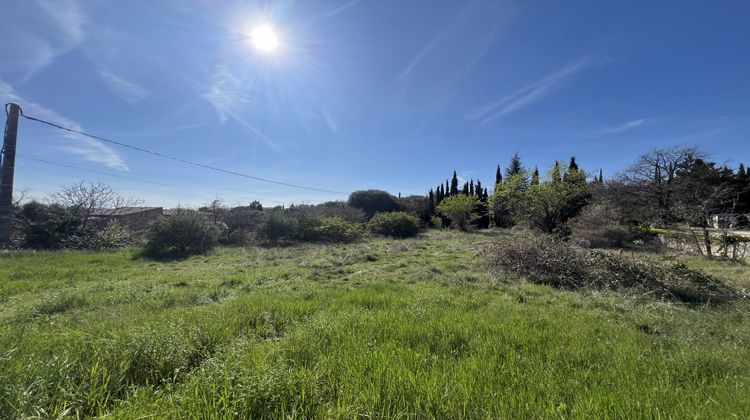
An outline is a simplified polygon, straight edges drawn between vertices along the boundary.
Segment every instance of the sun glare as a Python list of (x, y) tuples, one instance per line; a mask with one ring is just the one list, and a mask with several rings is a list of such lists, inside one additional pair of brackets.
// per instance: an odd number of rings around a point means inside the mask
[(267, 24), (265, 24), (254, 28), (250, 34), (250, 40), (253, 46), (258, 49), (265, 52), (273, 52), (279, 47), (279, 40), (277, 34), (272, 26)]

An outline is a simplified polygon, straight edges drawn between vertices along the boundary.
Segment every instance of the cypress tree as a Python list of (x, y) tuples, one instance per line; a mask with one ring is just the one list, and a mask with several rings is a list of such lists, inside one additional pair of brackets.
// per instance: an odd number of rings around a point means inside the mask
[(560, 165), (558, 161), (556, 161), (554, 166), (552, 170), (551, 179), (552, 183), (559, 183), (562, 181)]
[(575, 156), (570, 157), (570, 161), (568, 169), (569, 171), (574, 170), (579, 170), (579, 168), (576, 162), (576, 160)]
[(532, 175), (531, 181), (531, 185), (538, 185), (540, 181), (538, 167), (535, 166), (534, 171)]
[(502, 175), (500, 165), (498, 165), (496, 171), (495, 185), (502, 183)]
[(745, 167), (743, 163), (740, 163), (739, 165), (738, 174), (738, 178), (740, 178), (742, 180), (746, 178), (747, 176), (747, 172)]
[(459, 194), (458, 193), (458, 183), (457, 174), (455, 170), (453, 176), (451, 180), (450, 194), (451, 196)]
[(563, 175), (563, 182), (568, 182), (569, 180), (569, 175), (574, 172), (578, 170), (578, 166), (575, 160), (575, 156), (572, 156), (567, 170), (566, 171)]
[(432, 189), (430, 189), (428, 195), (428, 213), (430, 217), (431, 218), (435, 213), (436, 201), (436, 197)]
[(601, 168), (600, 167), (599, 176), (598, 183), (601, 184), (603, 184), (603, 173)]
[(462, 188), (462, 194), (467, 195), (469, 195), (469, 183), (467, 182), (465, 182)]
[(483, 195), (484, 197), (485, 202), (488, 198), (489, 197), (487, 188), (485, 186)]
[(445, 192), (444, 197), (450, 196), (451, 194), (449, 186), (449, 182), (450, 181), (446, 180), (445, 187)]
[(475, 195), (475, 192), (473, 179), (471, 179), (469, 185), (469, 190), (468, 192), (471, 196)]
[(476, 194), (481, 201), (483, 195), (482, 188), (480, 180), (477, 180), (475, 190)]
[(513, 175), (520, 174), (523, 169), (520, 156), (517, 151), (511, 159), (509, 168), (506, 171), (506, 179)]

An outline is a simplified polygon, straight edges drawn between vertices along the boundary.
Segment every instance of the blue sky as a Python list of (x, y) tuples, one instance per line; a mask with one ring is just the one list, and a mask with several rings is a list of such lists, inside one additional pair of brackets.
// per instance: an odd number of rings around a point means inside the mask
[[(424, 192), (457, 170), (461, 177), (492, 181), (496, 164), (506, 165), (513, 152), (519, 152), (525, 164), (543, 169), (574, 154), (583, 169), (612, 175), (650, 148), (677, 145), (700, 145), (718, 161), (733, 164), (750, 159), (750, 1), (470, 1), (285, 1), (263, 2), (206, 0), (191, 2), (174, 0), (111, 2), (77, 0), (7, 0), (0, 18), (0, 100), (19, 103), (27, 114), (137, 146), (257, 176), (338, 191), (378, 188), (405, 195)], [(39, 199), (64, 184), (85, 180), (107, 182), (124, 195), (140, 197), (153, 206), (198, 205), (218, 197), (231, 204), (259, 200), (267, 205), (320, 202), (347, 196), (284, 187), (208, 171), (80, 137), (24, 120), (20, 122), (16, 187)], [(251, 47), (247, 31), (263, 23), (271, 23), (279, 34), (280, 48), (269, 55)], [(31, 157), (86, 168), (92, 172), (45, 164)]]

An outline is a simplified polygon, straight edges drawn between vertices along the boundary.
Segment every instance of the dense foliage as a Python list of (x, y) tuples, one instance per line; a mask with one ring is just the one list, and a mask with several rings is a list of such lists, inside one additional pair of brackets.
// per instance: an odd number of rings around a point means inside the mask
[(218, 242), (220, 231), (216, 224), (208, 220), (202, 215), (193, 211), (183, 210), (172, 216), (159, 219), (151, 226), (145, 250), (146, 255), (154, 257), (160, 257), (181, 256), (205, 253), (213, 249)]
[(378, 213), (368, 222), (368, 229), (374, 233), (398, 238), (402, 238), (416, 236), (419, 231), (419, 222), (417, 218), (404, 212), (390, 212), (386, 213)]
[(363, 225), (356, 223), (349, 222), (339, 217), (322, 218), (316, 225), (311, 227), (306, 235), (308, 239), (315, 242), (336, 243), (349, 243), (358, 241), (362, 238), (364, 231)]
[(438, 211), (449, 219), (453, 227), (464, 231), (468, 230), (469, 223), (478, 216), (476, 210), (479, 200), (474, 196), (470, 195), (458, 194), (447, 198), (440, 203), (437, 207)]
[(370, 190), (366, 190), (356, 191), (351, 194), (348, 199), (348, 204), (351, 206), (362, 210), (368, 219), (377, 213), (397, 211), (401, 209), (401, 207), (396, 197), (385, 191), (372, 189)]

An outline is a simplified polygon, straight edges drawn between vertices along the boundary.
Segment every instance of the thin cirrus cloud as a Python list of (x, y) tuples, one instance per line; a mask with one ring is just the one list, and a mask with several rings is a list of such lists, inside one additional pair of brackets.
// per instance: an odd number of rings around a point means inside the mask
[[(100, 164), (119, 171), (129, 171), (128, 167), (123, 160), (114, 150), (97, 140), (74, 133), (66, 132), (61, 135), (69, 141), (60, 148), (65, 152), (80, 156), (86, 160)], [(80, 125), (66, 118), (54, 111), (46, 108), (34, 102), (25, 100), (10, 84), (0, 79), (0, 101), (17, 103), (22, 106), (23, 111), (32, 116), (63, 125), (74, 130), (84, 131)]]
[(472, 9), (471, 4), (467, 4), (458, 15), (447, 24), (443, 26), (441, 30), (436, 34), (411, 58), (407, 64), (397, 76), (397, 81), (402, 82), (408, 78), (412, 72), (429, 53), (450, 33), (460, 27), (463, 22), (470, 16)]
[(99, 74), (101, 78), (107, 86), (109, 90), (122, 100), (132, 105), (137, 103), (149, 96), (150, 96), (150, 91), (120, 76), (116, 75), (109, 71), (105, 70), (99, 70)]
[(221, 122), (225, 123), (230, 119), (236, 122), (254, 134), (273, 150), (279, 152), (280, 148), (274, 141), (245, 119), (241, 114), (251, 102), (249, 94), (245, 93), (249, 90), (247, 81), (237, 76), (226, 66), (220, 65), (215, 68), (212, 82), (203, 96), (214, 108), (217, 112)]
[(613, 134), (615, 133), (619, 133), (630, 130), (643, 125), (647, 121), (644, 117), (640, 119), (632, 120), (617, 126), (604, 128), (604, 129), (600, 130), (605, 133), (609, 133)]
[(397, 80), (402, 81), (408, 77), (414, 69), (420, 62), (436, 45), (440, 41), (443, 36), (439, 35), (430, 40), (410, 61), (404, 69), (399, 73)]
[[(25, 80), (29, 80), (35, 74), (64, 54), (78, 47), (85, 38), (84, 28), (88, 20), (75, 0), (62, 0), (54, 2), (44, 1), (22, 2), (9, 2), (0, 16), (0, 36), (13, 41), (4, 44), (0, 49), (4, 57), (0, 64), (0, 74), (7, 75), (13, 73), (21, 74)], [(43, 27), (45, 31), (32, 31), (33, 27)]]
[(568, 64), (562, 68), (497, 100), (478, 108), (468, 116), (469, 119), (478, 121), (482, 125), (502, 118), (512, 113), (527, 107), (540, 100), (549, 94), (563, 86), (571, 77), (583, 70), (593, 65), (593, 61), (591, 57), (587, 56)]
[(351, 0), (339, 6), (328, 12), (323, 16), (326, 17), (331, 17), (343, 12), (344, 11), (355, 5), (361, 1), (362, 0)]

